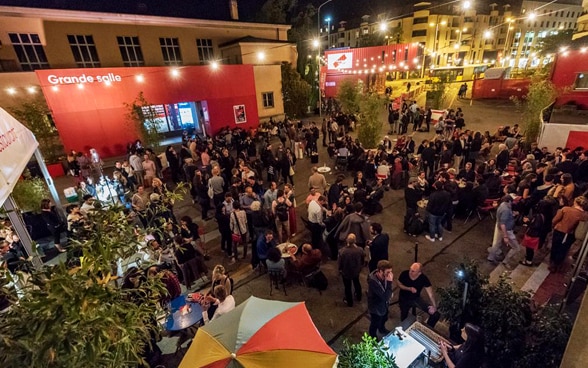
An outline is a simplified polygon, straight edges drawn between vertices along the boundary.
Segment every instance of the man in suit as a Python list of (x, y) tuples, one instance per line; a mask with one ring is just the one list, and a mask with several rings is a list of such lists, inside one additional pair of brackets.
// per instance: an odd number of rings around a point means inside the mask
[(370, 232), (372, 236), (372, 240), (367, 242), (366, 250), (366, 254), (370, 254), (370, 259), (368, 265), (369, 271), (370, 273), (375, 270), (379, 261), (384, 260), (388, 260), (389, 255), (388, 251), (389, 241), (389, 235), (385, 233), (382, 233), (382, 225), (379, 223), (373, 222), (370, 227)]

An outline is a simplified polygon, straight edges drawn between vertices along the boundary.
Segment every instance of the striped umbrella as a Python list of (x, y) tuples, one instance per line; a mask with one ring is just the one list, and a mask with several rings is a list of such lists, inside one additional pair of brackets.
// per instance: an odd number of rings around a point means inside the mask
[(299, 368), (318, 367), (330, 368), (335, 366), (337, 355), (325, 342), (316, 328), (303, 302), (292, 303), (260, 299), (252, 296), (233, 310), (199, 329), (179, 368), (190, 368), (201, 367), (214, 368), (229, 367), (233, 368), (244, 367), (248, 368), (277, 367)]

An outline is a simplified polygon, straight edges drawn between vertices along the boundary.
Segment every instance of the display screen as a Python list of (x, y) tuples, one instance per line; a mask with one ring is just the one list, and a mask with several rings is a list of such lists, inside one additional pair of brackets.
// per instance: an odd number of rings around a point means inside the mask
[(144, 123), (148, 128), (150, 124), (156, 123), (157, 131), (162, 133), (187, 130), (191, 131), (195, 130), (199, 131), (200, 129), (197, 112), (197, 102), (179, 102), (179, 103), (159, 105), (153, 105), (142, 107), (144, 118)]

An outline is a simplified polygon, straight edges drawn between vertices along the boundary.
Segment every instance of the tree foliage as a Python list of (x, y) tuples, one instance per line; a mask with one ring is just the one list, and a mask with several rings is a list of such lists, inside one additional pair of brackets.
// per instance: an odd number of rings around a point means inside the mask
[(311, 86), (306, 81), (302, 79), (299, 73), (294, 69), (290, 63), (283, 62), (281, 66), (282, 84), (282, 90), (284, 102), (284, 110), (287, 115), (291, 117), (296, 117), (300, 118), (306, 114), (311, 90)]
[(266, 0), (257, 14), (255, 18), (259, 22), (275, 24), (286, 24), (289, 20), (290, 13), (294, 8), (297, 4), (297, 0)]
[(538, 43), (534, 49), (534, 51), (543, 56), (550, 54), (556, 53), (560, 48), (560, 47), (569, 45), (571, 43), (574, 30), (568, 29), (569, 30), (559, 31), (555, 34), (549, 35), (543, 38), (539, 38)]
[(126, 119), (131, 124), (133, 131), (139, 132), (139, 133), (144, 146), (156, 150), (159, 146), (162, 136), (157, 129), (160, 123), (159, 117), (154, 105), (149, 102), (144, 96), (144, 94), (141, 90), (135, 100), (130, 103), (124, 103), (124, 105), (127, 110)]
[(340, 82), (336, 98), (339, 102), (341, 107), (342, 112), (346, 114), (355, 114), (359, 112), (360, 106), (360, 98), (362, 91), (362, 85), (356, 82), (349, 78), (347, 78)]
[(26, 212), (40, 213), (41, 209), (41, 202), (44, 198), (48, 198), (50, 196), (47, 185), (43, 179), (36, 177), (32, 177), (28, 168), (23, 174), (23, 178), (18, 181), (13, 190), (12, 193), (13, 198), (21, 211)]
[[(438, 311), (453, 324), (459, 327), (468, 322), (480, 326), (485, 335), (487, 366), (528, 368), (543, 367), (558, 367), (566, 347), (572, 324), (568, 316), (552, 306), (533, 311), (530, 296), (527, 292), (515, 290), (505, 276), (501, 276), (498, 282), (489, 284), (487, 276), (481, 274), (475, 261), (465, 261), (456, 269), (449, 287), (437, 289), (440, 299)], [(465, 310), (462, 306), (465, 281), (469, 282)]]
[(362, 338), (362, 341), (356, 344), (351, 344), (346, 339), (344, 342), (344, 347), (339, 356), (339, 362), (338, 367), (343, 368), (380, 368), (384, 367), (391, 368), (398, 368), (393, 355), (387, 352), (388, 348), (383, 341), (379, 341), (375, 338), (371, 337), (365, 333)]
[[(71, 240), (72, 250), (68, 262), (33, 271), (22, 289), (23, 295), (18, 302), (11, 305), (9, 311), (0, 315), (0, 366), (8, 368), (19, 367), (42, 368), (130, 368), (144, 365), (143, 354), (159, 330), (155, 320), (156, 304), (165, 291), (159, 278), (148, 278), (136, 289), (122, 289), (116, 285), (116, 265), (118, 260), (130, 257), (142, 247), (134, 227), (121, 207), (112, 207), (108, 209), (99, 209), (90, 213), (88, 227), (82, 229), (78, 240)], [(0, 295), (11, 295), (5, 283), (0, 283)], [(178, 193), (167, 193), (168, 198), (179, 199)], [(154, 227), (147, 230), (151, 234), (159, 230)]]
[(521, 119), (523, 124), (525, 140), (528, 143), (536, 142), (540, 133), (541, 125), (541, 111), (558, 98), (559, 92), (552, 82), (540, 76), (534, 76), (531, 81), (527, 95), (521, 99), (514, 97), (512, 99), (522, 110), (522, 115)]
[(64, 156), (64, 148), (61, 142), (57, 131), (50, 118), (51, 112), (48, 107), (45, 100), (42, 96), (38, 96), (24, 101), (21, 104), (9, 109), (10, 113), (20, 122), (28, 128), (35, 136), (39, 144), (39, 148), (44, 157), (47, 162), (52, 163), (59, 162), (60, 158)]
[(383, 123), (381, 117), (382, 106), (384, 106), (385, 100), (376, 93), (363, 94), (360, 99), (360, 119), (358, 129), (358, 138), (365, 148), (376, 148), (381, 139), (381, 132)]

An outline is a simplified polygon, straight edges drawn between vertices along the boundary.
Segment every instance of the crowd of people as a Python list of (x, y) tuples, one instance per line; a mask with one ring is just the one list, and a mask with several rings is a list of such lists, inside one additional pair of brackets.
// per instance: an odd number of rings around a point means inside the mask
[[(67, 223), (61, 223), (48, 200), (41, 204), (57, 250), (64, 251), (61, 234), (65, 232), (72, 238), (84, 227), (90, 213), (101, 210), (95, 203), (124, 206), (138, 231), (144, 230), (145, 247), (157, 265), (144, 275), (163, 275), (172, 299), (177, 294), (180, 281), (188, 288), (208, 273), (206, 244), (200, 240), (203, 227), (188, 216), (177, 218), (174, 214), (174, 198), (169, 189), (181, 182), (189, 184), (193, 204), (200, 209), (203, 223), (215, 219), (220, 235), (220, 246), (229, 265), (241, 260), (260, 270), (278, 270), (285, 279), (290, 274), (306, 275), (328, 258), (337, 262), (344, 288), (343, 300), (350, 307), (363, 296), (360, 274), (364, 265), (368, 266), (368, 310), (371, 317), (369, 335), (385, 334), (393, 281), (399, 288), (399, 303), (402, 320), (406, 319), (410, 308), (418, 307), (428, 314), (428, 324), (433, 328), (440, 317), (431, 282), (424, 274), (421, 263), (414, 263), (394, 280), (388, 252), (390, 239), (379, 222), (369, 222), (369, 217), (383, 210), (381, 203), (387, 190), (403, 190), (406, 204), (404, 231), (413, 237), (422, 233), (429, 242), (442, 242), (444, 233), (453, 231), (454, 216), (467, 219), (481, 211), (497, 211), (494, 239), (488, 250), (488, 262), (503, 262), (508, 269), (517, 264), (534, 267), (535, 250), (551, 246), (551, 271), (562, 271), (579, 222), (588, 220), (588, 153), (583, 147), (556, 149), (554, 153), (533, 144), (526, 149), (518, 126), (498, 128), (494, 134), (467, 130), (463, 111), (450, 109), (434, 123), (431, 109), (422, 109), (416, 102), (404, 101), (402, 105), (388, 104), (390, 131), (375, 149), (365, 149), (359, 140), (351, 137), (355, 122), (354, 117), (332, 111), (320, 124), (287, 120), (272, 122), (258, 130), (224, 129), (213, 138), (206, 139), (185, 135), (180, 148), (170, 146), (159, 156), (138, 141), (129, 144), (127, 159), (116, 163), (111, 177), (106, 176), (97, 155), (71, 152), (68, 158), (70, 175), (80, 178), (77, 188), (79, 202), (67, 206)], [(312, 167), (306, 188), (295, 188), (306, 193), (306, 217), (298, 214), (294, 183), (297, 161), (308, 159), (315, 165), (320, 136), (336, 171), (330, 183), (317, 165)], [(213, 319), (233, 308), (232, 281), (221, 264), (212, 271), (212, 285), (204, 300), (208, 319)], [(285, 263), (277, 244), (287, 243), (300, 231), (302, 223), (310, 232), (310, 239)], [(0, 248), (3, 255), (10, 251), (13, 259), (25, 258), (14, 237), (6, 237)], [(412, 131), (432, 132), (432, 138), (415, 143), (413, 134), (407, 134), (412, 124)], [(479, 340), (481, 334), (476, 326), (466, 326), (465, 333)], [(461, 347), (443, 346), (442, 351), (447, 361), (453, 348), (459, 353)], [(514, 234), (516, 225), (524, 228), (522, 240)], [(353, 176), (353, 185), (343, 185), (348, 172)], [(421, 290), (426, 291), (428, 302), (421, 298)], [(149, 232), (154, 226), (166, 230)], [(527, 250), (523, 259), (522, 246)]]

